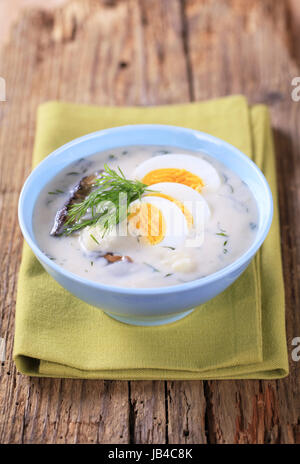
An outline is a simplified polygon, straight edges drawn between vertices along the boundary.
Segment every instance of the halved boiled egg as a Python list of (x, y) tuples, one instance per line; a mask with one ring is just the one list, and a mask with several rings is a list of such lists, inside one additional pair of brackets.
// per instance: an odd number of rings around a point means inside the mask
[(220, 178), (215, 168), (208, 162), (199, 157), (182, 154), (165, 154), (167, 155), (156, 156), (149, 159), (140, 164), (134, 171), (134, 177), (147, 185), (169, 182), (183, 184), (199, 192), (203, 190), (209, 191), (213, 191), (218, 189), (221, 183)]
[(128, 217), (128, 229), (130, 234), (138, 237), (141, 243), (176, 248), (183, 245), (189, 233), (189, 229), (187, 220), (181, 209), (173, 202), (161, 197), (149, 196), (145, 196), (140, 200), (132, 203), (130, 209), (130, 213)]
[(151, 193), (147, 193), (146, 198), (153, 196), (164, 198), (176, 204), (181, 210), (185, 216), (189, 227), (195, 226), (193, 227), (203, 226), (203, 222), (210, 217), (210, 210), (206, 201), (202, 195), (192, 188), (185, 185), (173, 182), (163, 182), (151, 185)]

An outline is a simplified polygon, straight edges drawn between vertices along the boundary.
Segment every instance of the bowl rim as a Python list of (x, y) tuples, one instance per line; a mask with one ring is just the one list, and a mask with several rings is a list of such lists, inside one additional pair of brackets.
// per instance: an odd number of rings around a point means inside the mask
[[(38, 259), (44, 263), (54, 271), (77, 283), (83, 284), (102, 291), (133, 295), (158, 295), (185, 292), (196, 288), (200, 288), (226, 277), (241, 268), (245, 264), (252, 259), (264, 241), (269, 231), (272, 222), (273, 214), (273, 200), (270, 187), (263, 173), (253, 161), (241, 151), (237, 148), (224, 140), (201, 131), (182, 127), (162, 124), (132, 124), (105, 129), (90, 133), (74, 139), (58, 148), (45, 157), (32, 171), (25, 181), (20, 194), (18, 205), (18, 215), (20, 227), (23, 235), (26, 241)], [(161, 287), (155, 287), (129, 288), (118, 286), (105, 284), (87, 279), (76, 274), (58, 265), (45, 254), (39, 247), (36, 241), (32, 238), (30, 233), (27, 228), (24, 216), (25, 197), (32, 183), (32, 179), (45, 163), (49, 162), (49, 158), (54, 158), (70, 148), (83, 142), (109, 134), (126, 131), (133, 130), (149, 130), (162, 129), (174, 132), (179, 132), (216, 144), (221, 145), (253, 168), (258, 178), (265, 190), (268, 212), (262, 230), (248, 249), (232, 263), (217, 271), (204, 277), (189, 281), (176, 285)]]

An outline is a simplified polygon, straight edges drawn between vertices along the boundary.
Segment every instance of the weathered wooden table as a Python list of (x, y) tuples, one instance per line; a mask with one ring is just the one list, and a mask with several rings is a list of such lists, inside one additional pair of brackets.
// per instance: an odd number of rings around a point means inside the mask
[(32, 8), (19, 15), (1, 52), (0, 75), (6, 79), (8, 101), (0, 103), (0, 214), (1, 315), (0, 336), (6, 339), (6, 360), (1, 367), (0, 390), (0, 443), (258, 443), (300, 443), (300, 363), (291, 361), (289, 378), (279, 381), (202, 381), (184, 382), (142, 381), (136, 382), (30, 379), (17, 374), (12, 358), (16, 286), (22, 246), (16, 211), (20, 189), (30, 169), (35, 127), (35, 117), (38, 104), (46, 100), (53, 99), (95, 104), (140, 105), (194, 101), (242, 92), (253, 102), (267, 103), (271, 111), (276, 143), (283, 257), (286, 294), (288, 344), (290, 352), (292, 338), (300, 336), (300, 232), (300, 104), (291, 99), (292, 79), (300, 74), (299, 1), (271, 0), (119, 0), (75, 0), (47, 11)]

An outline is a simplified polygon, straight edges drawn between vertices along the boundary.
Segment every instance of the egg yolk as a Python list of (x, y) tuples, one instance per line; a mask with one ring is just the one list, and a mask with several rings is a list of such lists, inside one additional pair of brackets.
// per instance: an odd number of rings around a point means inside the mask
[(131, 229), (141, 237), (141, 240), (145, 240), (149, 245), (155, 245), (161, 242), (165, 236), (166, 230), (166, 226), (164, 218), (162, 212), (155, 206), (149, 203), (142, 203), (137, 206), (133, 210), (128, 217), (128, 222), (130, 230)]
[(189, 210), (187, 209), (183, 203), (169, 195), (157, 192), (158, 193), (150, 193), (146, 195), (149, 196), (155, 196), (159, 197), (164, 198), (174, 203), (178, 207), (179, 207), (182, 212), (184, 215), (187, 222), (189, 228), (191, 228), (193, 224), (193, 217)]
[(164, 168), (151, 171), (142, 179), (142, 182), (147, 185), (150, 185), (163, 182), (171, 182), (180, 183), (188, 186), (199, 192), (204, 187), (204, 183), (201, 178), (194, 174), (184, 169), (172, 168)]

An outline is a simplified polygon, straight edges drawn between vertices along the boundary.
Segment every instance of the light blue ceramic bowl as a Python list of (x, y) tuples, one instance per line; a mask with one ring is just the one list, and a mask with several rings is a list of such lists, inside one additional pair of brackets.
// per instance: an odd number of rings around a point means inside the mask
[[(256, 165), (246, 156), (233, 146), (210, 135), (189, 129), (164, 125), (131, 125), (95, 132), (74, 140), (58, 149), (48, 156), (38, 165), (25, 182), (19, 201), (19, 221), (25, 239), (44, 268), (55, 280), (74, 295), (92, 305), (99, 308), (120, 321), (137, 325), (158, 325), (175, 321), (187, 315), (195, 308), (219, 294), (235, 281), (247, 267), (266, 237), (272, 221), (273, 207), (271, 191), (265, 178)], [(246, 182), (255, 197), (259, 212), (259, 223), (255, 241), (247, 251), (233, 263), (219, 271), (206, 277), (175, 286), (146, 289), (121, 288), (90, 281), (72, 273), (56, 264), (43, 253), (36, 242), (33, 230), (33, 213), (36, 201), (41, 191), (50, 180), (65, 167), (84, 156), (88, 156), (100, 151), (129, 145), (163, 145), (204, 152), (225, 164)]]

